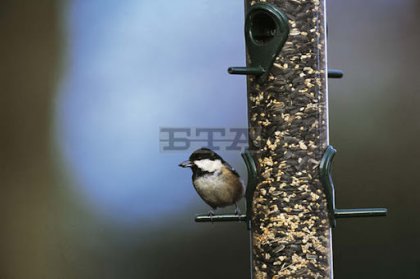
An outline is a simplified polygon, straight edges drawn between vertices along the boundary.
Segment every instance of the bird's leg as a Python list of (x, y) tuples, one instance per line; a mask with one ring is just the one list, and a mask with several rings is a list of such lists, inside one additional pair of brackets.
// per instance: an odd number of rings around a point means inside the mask
[(236, 202), (235, 203), (235, 214), (238, 218), (238, 221), (242, 221), (241, 220), (240, 216), (241, 214), (240, 210)]
[(241, 213), (239, 208), (236, 202), (235, 203), (235, 215), (240, 215)]

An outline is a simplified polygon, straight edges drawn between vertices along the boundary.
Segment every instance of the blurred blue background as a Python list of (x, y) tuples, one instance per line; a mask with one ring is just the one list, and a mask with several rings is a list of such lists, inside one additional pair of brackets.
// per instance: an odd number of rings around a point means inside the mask
[[(226, 73), (227, 66), (244, 66), (243, 1), (133, 1), (80, 1), (45, 1), (5, 0), (0, 3), (1, 67), (0, 139), (1, 169), (0, 217), (2, 221), (0, 263), (0, 278), (248, 278), (248, 236), (244, 224), (195, 224), (194, 214), (207, 212), (208, 208), (198, 197), (191, 185), (191, 173), (177, 166), (196, 146), (184, 151), (164, 151), (161, 147), (159, 130), (164, 127), (242, 128), (247, 126), (246, 86), (244, 77), (230, 76)], [(330, 120), (330, 141), (339, 150), (335, 160), (334, 175), (339, 207), (388, 207), (391, 215), (385, 219), (342, 220), (334, 231), (335, 274), (337, 278), (420, 278), (420, 262), (416, 248), (420, 245), (418, 169), (420, 124), (418, 116), (420, 101), (417, 82), (420, 34), (420, 3), (414, 0), (328, 1), (328, 58), (330, 67), (344, 69), (346, 78), (329, 82)], [(245, 170), (239, 152), (221, 149), (220, 153), (245, 177)]]
[[(245, 78), (229, 77), (226, 70), (230, 63), (242, 65), (244, 59), (243, 26), (243, 3), (232, 1), (229, 5), (222, 2), (192, 1), (183, 0), (169, 5), (164, 1), (145, 2), (141, 1), (108, 1), (104, 3), (92, 1), (73, 1), (68, 4), (66, 27), (68, 31), (68, 61), (57, 100), (57, 125), (58, 145), (81, 193), (85, 195), (93, 209), (110, 217), (113, 221), (137, 224), (142, 221), (157, 221), (164, 216), (173, 217), (198, 201), (191, 187), (191, 174), (177, 167), (178, 163), (187, 159), (192, 149), (174, 153), (160, 149), (159, 127), (198, 127), (245, 128), (247, 124)], [(240, 158), (240, 152), (232, 155)]]

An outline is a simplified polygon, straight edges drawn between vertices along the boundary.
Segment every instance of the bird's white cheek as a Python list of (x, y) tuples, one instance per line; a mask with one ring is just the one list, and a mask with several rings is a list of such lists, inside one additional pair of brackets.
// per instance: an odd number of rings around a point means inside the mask
[(194, 164), (198, 167), (204, 171), (212, 173), (213, 172), (215, 172), (220, 171), (223, 166), (222, 162), (219, 160), (215, 160), (204, 159), (200, 160), (194, 161)]

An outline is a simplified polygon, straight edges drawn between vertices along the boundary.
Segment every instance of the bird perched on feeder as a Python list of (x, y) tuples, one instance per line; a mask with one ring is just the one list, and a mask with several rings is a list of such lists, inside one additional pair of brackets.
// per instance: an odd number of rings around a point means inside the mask
[[(215, 152), (207, 148), (200, 148), (192, 153), (187, 161), (180, 163), (179, 166), (185, 168), (191, 168), (193, 173), (192, 178), (193, 184), (195, 189), (201, 198), (214, 210), (231, 205), (235, 205), (235, 214), (239, 215), (240, 214), (237, 203), (243, 196), (245, 192), (245, 188), (237, 172)], [(214, 215), (214, 211), (210, 210), (209, 215)]]

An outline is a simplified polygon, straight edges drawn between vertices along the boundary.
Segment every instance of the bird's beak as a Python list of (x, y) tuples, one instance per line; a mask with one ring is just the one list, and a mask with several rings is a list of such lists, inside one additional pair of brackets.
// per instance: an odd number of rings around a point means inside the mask
[(193, 162), (192, 162), (188, 160), (183, 162), (182, 162), (178, 165), (181, 167), (185, 168), (193, 166)]

